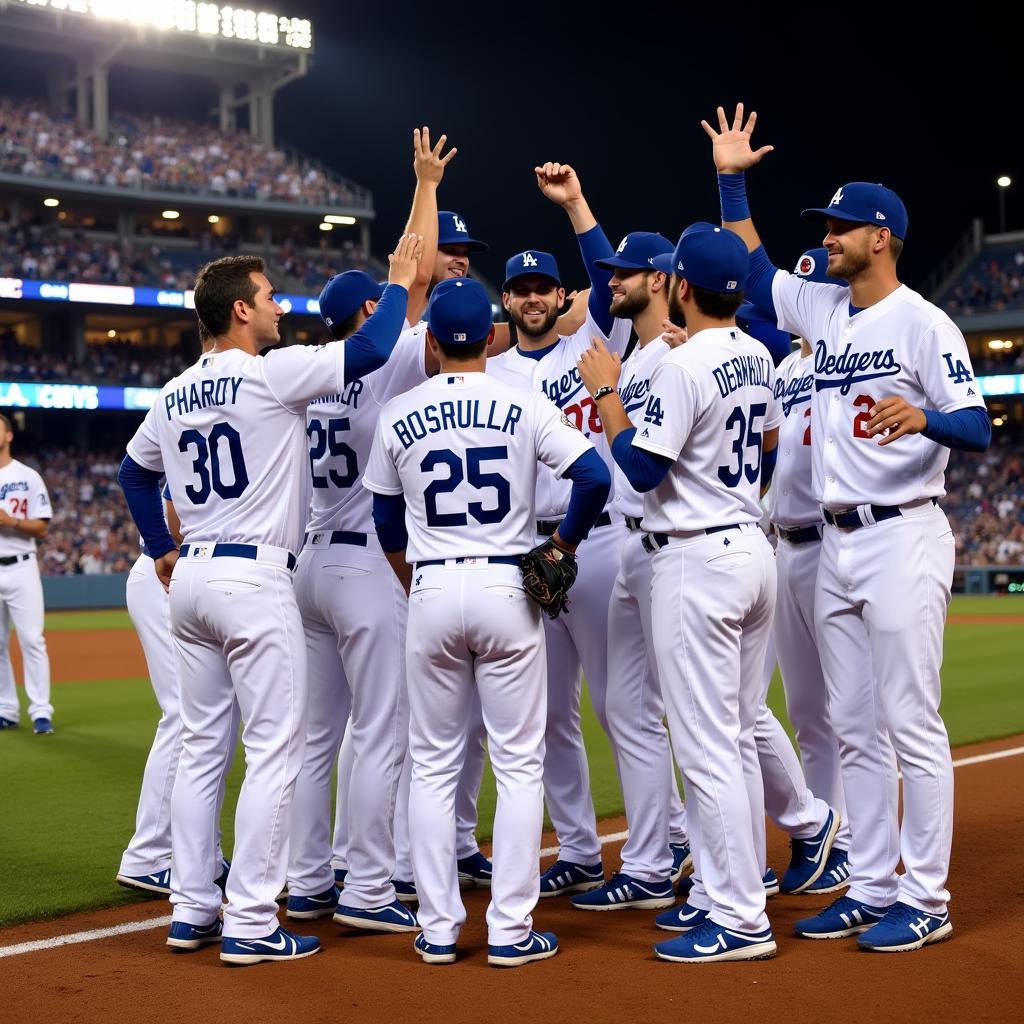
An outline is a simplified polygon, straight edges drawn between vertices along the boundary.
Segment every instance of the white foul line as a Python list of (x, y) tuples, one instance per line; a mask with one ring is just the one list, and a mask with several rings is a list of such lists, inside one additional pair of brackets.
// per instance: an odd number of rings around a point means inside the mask
[[(106, 928), (80, 932), (11, 946), (0, 946), (0, 958), (92, 941), (169, 926), (172, 918), (165, 916)], [(1024, 746), (953, 760), (953, 767), (969, 766), (1024, 754)], [(624, 840), (629, 836), (627, 830), (599, 836), (599, 843), (603, 845)], [(559, 852), (559, 847), (544, 847), (540, 851), (540, 857), (554, 856)]]

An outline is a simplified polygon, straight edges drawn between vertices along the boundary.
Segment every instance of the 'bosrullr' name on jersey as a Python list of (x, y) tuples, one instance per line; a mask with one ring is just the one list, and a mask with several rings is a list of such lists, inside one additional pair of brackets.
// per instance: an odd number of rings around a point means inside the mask
[(405, 450), (432, 433), (459, 428), (472, 428), (492, 430), (514, 435), (516, 425), (521, 419), (523, 410), (520, 405), (500, 403), (495, 400), (470, 400), (443, 401), (435, 404), (424, 405), (421, 410), (413, 410), (403, 418), (391, 424), (391, 428)]
[(197, 409), (234, 404), (237, 400), (239, 389), (243, 381), (243, 377), (222, 377), (215, 379), (206, 379), (185, 384), (167, 392), (164, 396), (165, 411), (168, 421), (175, 415), (183, 416)]

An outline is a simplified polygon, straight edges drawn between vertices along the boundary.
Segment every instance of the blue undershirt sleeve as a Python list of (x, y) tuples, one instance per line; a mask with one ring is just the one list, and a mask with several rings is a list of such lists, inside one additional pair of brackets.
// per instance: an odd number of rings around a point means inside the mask
[(126, 455), (119, 470), (118, 479), (133, 519), (143, 539), (146, 554), (155, 559), (173, 550), (177, 547), (169, 532), (164, 517), (160, 485), (163, 474), (145, 468)]
[(367, 375), (386, 363), (403, 329), (409, 293), (404, 287), (394, 284), (388, 284), (374, 312), (352, 336), (345, 340), (344, 371), (346, 384)]
[(611, 294), (609, 284), (612, 275), (610, 271), (594, 266), (595, 261), (607, 259), (614, 255), (614, 250), (599, 224), (592, 229), (577, 236), (583, 259), (591, 284), (591, 292), (588, 302), (588, 309), (593, 320), (606, 336), (610, 333), (614, 320), (610, 313)]
[(772, 282), (778, 269), (771, 261), (762, 244), (754, 252), (750, 253), (749, 271), (744, 288), (745, 298), (765, 312), (777, 317), (772, 292)]
[(922, 432), (923, 436), (937, 443), (953, 449), (974, 452), (983, 452), (990, 446), (992, 434), (992, 425), (987, 412), (984, 408), (974, 406), (947, 413), (935, 410), (924, 410), (927, 425)]
[(776, 467), (778, 454), (778, 448), (777, 447), (765, 452), (763, 455), (761, 463), (761, 478), (760, 485), (762, 490), (767, 488), (770, 484)]
[(665, 478), (674, 461), (667, 457), (633, 446), (632, 442), (636, 432), (636, 427), (621, 432), (616, 438), (612, 446), (612, 455), (634, 489), (642, 493), (652, 490), (658, 486)]
[(558, 528), (559, 535), (567, 544), (576, 545), (585, 538), (603, 510), (610, 490), (611, 479), (607, 466), (595, 449), (591, 448), (576, 459), (563, 475), (573, 482), (567, 513)]
[(403, 494), (385, 495), (373, 493), (372, 514), (377, 535), (383, 550), (389, 553), (404, 551), (408, 544), (408, 536), (405, 523), (406, 504)]

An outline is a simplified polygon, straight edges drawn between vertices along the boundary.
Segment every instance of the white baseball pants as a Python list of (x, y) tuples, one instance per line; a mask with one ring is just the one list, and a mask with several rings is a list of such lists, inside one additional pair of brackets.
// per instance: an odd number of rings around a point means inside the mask
[[(25, 689), (28, 700), (28, 711), (30, 719), (53, 718), (54, 710), (51, 700), (50, 667), (44, 635), (44, 606), (42, 586), (37, 559), (34, 554), (26, 559), (21, 559), (12, 565), (0, 567), (0, 621), (13, 623), (22, 653)], [(9, 627), (3, 630), (5, 672), (0, 670), (0, 716), (19, 721), (19, 703), (9, 660)]]
[(466, 727), (472, 712), (474, 690), (479, 696), (497, 788), (492, 860), (494, 867), (487, 921), (489, 944), (521, 943), (531, 932), (533, 909), (539, 897), (537, 876), (543, 813), (543, 768), (545, 715), (545, 643), (539, 607), (524, 593), (519, 566), (480, 561), (418, 567), (409, 603), (407, 658), (410, 710), (410, 749), (413, 761), (409, 811), (413, 864), (419, 895), (418, 920), (429, 943), (454, 944), (466, 917), (455, 864), (455, 794), (463, 765)]
[[(943, 914), (949, 897), (946, 887), (952, 836), (953, 796), (952, 758), (945, 726), (939, 712), (944, 627), (955, 559), (954, 538), (944, 512), (930, 502), (906, 509), (900, 517), (851, 531), (826, 526), (815, 594), (815, 623), (822, 666), (828, 687), (831, 718), (840, 746), (842, 777), (851, 827), (849, 897), (883, 907), (899, 900), (928, 913)], [(903, 775), (903, 823), (899, 824), (897, 764)], [(902, 857), (905, 873), (897, 876), (897, 865)], [(897, 756), (893, 763), (886, 733)]]

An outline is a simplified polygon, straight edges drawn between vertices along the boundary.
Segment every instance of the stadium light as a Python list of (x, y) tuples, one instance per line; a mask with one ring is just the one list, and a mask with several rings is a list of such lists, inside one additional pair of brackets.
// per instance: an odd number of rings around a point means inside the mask
[(88, 17), (99, 20), (205, 37), (218, 37), (259, 46), (267, 45), (308, 50), (312, 48), (312, 26), (310, 20), (279, 15), (275, 13), (193, 0), (15, 0), (20, 6), (46, 9)]
[(210, 214), (207, 219), (210, 224), (218, 224), (220, 219), (219, 216), (215, 214)]
[(164, 210), (161, 215), (163, 219), (172, 220), (178, 219), (180, 215), (179, 211), (173, 210)]
[(112, 339), (116, 338), (116, 331), (112, 329), (107, 331), (107, 335), (108, 339)]
[(60, 204), (60, 200), (54, 197), (48, 197), (43, 200), (43, 204), (45, 207), (54, 208), (58, 207)]
[(1005, 175), (1001, 175), (997, 180), (997, 185), (1002, 188), (1007, 188), (1013, 183), (1010, 177)]
[(334, 214), (324, 216), (324, 222), (334, 225), (354, 225), (358, 222), (355, 217), (344, 215), (332, 215)]
[(326, 221), (319, 224), (319, 229), (326, 232), (333, 231), (334, 224)]
[(1012, 179), (1006, 175), (1001, 175), (996, 179), (996, 183), (999, 188), (998, 194), (999, 198), (1000, 234), (1006, 233), (1006, 225), (1005, 202), (1006, 189), (1012, 184)]

